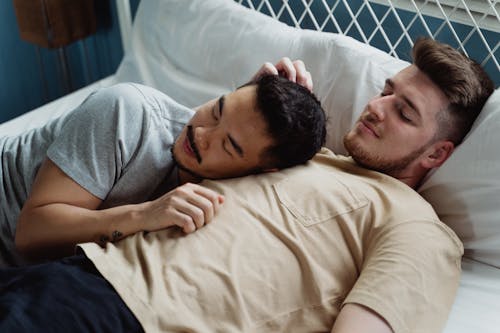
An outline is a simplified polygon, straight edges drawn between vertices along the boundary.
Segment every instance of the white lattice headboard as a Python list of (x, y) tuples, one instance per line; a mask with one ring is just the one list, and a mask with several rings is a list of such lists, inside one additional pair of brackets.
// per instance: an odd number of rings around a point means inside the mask
[(239, 3), (247, 7), (264, 13), (288, 24), (296, 27), (344, 34), (385, 51), (394, 57), (409, 60), (409, 51), (416, 37), (425, 35), (452, 45), (480, 63), (491, 75), (497, 86), (500, 85), (500, 67), (499, 63), (500, 49), (500, 1), (492, 0), (346, 0), (235, 0)]
[[(500, 83), (500, 1), (493, 0), (343, 0), (234, 0), (238, 3), (252, 9), (266, 14), (291, 26), (329, 32), (336, 32), (353, 37), (367, 44), (377, 47), (397, 58), (409, 61), (409, 51), (416, 37), (424, 35), (450, 44), (476, 60), (489, 72), (498, 88)], [(125, 52), (131, 48), (132, 19), (129, 0), (116, 0), (122, 43)]]
[[(398, 58), (408, 60), (408, 48), (413, 45), (415, 34), (419, 32), (452, 45), (473, 57), (490, 71), (498, 86), (500, 78), (497, 79), (500, 68), (499, 52), (500, 46), (500, 1), (493, 0), (344, 0), (235, 0), (239, 3), (249, 8), (262, 12), (296, 27), (339, 33), (353, 37), (367, 44), (377, 47)], [(116, 0), (122, 41), (124, 50), (130, 49), (130, 38), (132, 22), (129, 0)]]

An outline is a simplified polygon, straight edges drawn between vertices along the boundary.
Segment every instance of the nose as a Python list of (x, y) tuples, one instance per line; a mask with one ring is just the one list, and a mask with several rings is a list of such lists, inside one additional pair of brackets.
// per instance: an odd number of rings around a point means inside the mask
[(198, 150), (206, 150), (209, 148), (212, 134), (213, 134), (211, 130), (205, 127), (195, 127), (194, 130), (194, 136), (196, 147), (197, 145)]
[(380, 96), (373, 99), (368, 103), (368, 107), (367, 109), (369, 112), (369, 116), (374, 120), (382, 121), (385, 119), (386, 113), (388, 107), (391, 102), (392, 95), (387, 95), (389, 96)]

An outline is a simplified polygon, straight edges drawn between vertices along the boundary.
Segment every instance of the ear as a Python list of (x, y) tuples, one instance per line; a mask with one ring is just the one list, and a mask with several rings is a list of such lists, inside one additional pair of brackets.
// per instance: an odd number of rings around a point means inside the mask
[(422, 166), (427, 169), (435, 168), (441, 166), (448, 158), (452, 153), (455, 147), (452, 141), (445, 140), (441, 140), (431, 145), (426, 151), (425, 156), (422, 162)]

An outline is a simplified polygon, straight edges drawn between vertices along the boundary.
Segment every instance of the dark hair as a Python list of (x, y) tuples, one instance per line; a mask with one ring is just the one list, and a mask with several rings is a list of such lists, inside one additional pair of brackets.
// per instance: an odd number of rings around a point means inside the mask
[(264, 168), (285, 168), (304, 163), (313, 157), (320, 149), (325, 142), (326, 134), (326, 117), (319, 101), (307, 88), (276, 75), (267, 75), (259, 78), (254, 82), (249, 83), (257, 85), (257, 106), (267, 124), (267, 132), (274, 139), (274, 144), (263, 152)]
[(459, 144), (468, 132), (487, 100), (494, 90), (494, 84), (482, 67), (476, 62), (450, 46), (433, 40), (429, 38), (419, 38), (415, 43), (412, 51), (413, 63), (435, 83), (449, 99), (450, 104), (447, 109), (439, 112), (437, 116), (438, 126), (438, 132), (435, 139), (444, 139), (452, 141), (455, 145)]

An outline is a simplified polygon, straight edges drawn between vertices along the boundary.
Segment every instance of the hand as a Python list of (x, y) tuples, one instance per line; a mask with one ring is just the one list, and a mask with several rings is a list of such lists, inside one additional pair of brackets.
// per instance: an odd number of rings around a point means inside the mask
[(275, 65), (268, 62), (264, 63), (263, 65), (254, 76), (252, 79), (254, 81), (263, 76), (264, 75), (279, 75), (288, 78), (290, 81), (295, 82), (303, 86), (312, 92), (313, 84), (311, 74), (307, 70), (303, 61), (301, 60), (296, 60), (292, 62), (288, 57), (284, 57)]
[(193, 232), (206, 224), (210, 223), (219, 210), (220, 206), (225, 201), (223, 196), (211, 190), (196, 184), (186, 183), (167, 193), (150, 203), (146, 208), (146, 226), (145, 230), (152, 231), (163, 229), (171, 226), (176, 225), (182, 228), (184, 232), (189, 233)]

